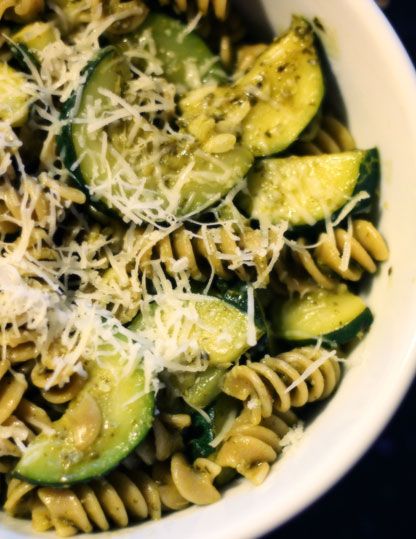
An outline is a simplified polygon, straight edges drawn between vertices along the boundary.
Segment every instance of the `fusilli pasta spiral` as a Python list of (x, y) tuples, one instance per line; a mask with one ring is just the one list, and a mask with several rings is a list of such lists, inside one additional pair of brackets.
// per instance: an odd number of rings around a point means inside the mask
[[(334, 240), (325, 232), (320, 235), (317, 245), (312, 252), (308, 249), (304, 238), (298, 239), (295, 246), (287, 246), (275, 266), (275, 270), (279, 280), (289, 292), (305, 293), (317, 286), (330, 290), (336, 288), (339, 283), (339, 278), (348, 281), (358, 281), (362, 276), (364, 271), (374, 273), (377, 268), (376, 262), (386, 261), (389, 255), (387, 246), (381, 234), (369, 220), (357, 219), (352, 222), (351, 232), (341, 227), (334, 229)], [(349, 248), (348, 264), (343, 263), (343, 254), (346, 247)]]
[(308, 155), (317, 155), (327, 153), (336, 153), (344, 151), (348, 151), (356, 149), (355, 140), (347, 127), (337, 119), (329, 115), (324, 115), (321, 119), (317, 118), (316, 121), (317, 125), (316, 130), (312, 129), (312, 139), (299, 141), (296, 145), (296, 151), (301, 154)]
[(153, 423), (151, 431), (146, 438), (140, 445), (136, 451), (137, 456), (147, 465), (152, 465), (157, 461), (161, 462), (167, 460), (176, 452), (184, 449), (184, 445), (181, 432), (185, 428), (190, 426), (191, 422), (191, 417), (187, 414), (171, 414), (163, 413), (156, 417)]
[(341, 371), (337, 361), (325, 351), (314, 347), (302, 347), (283, 353), (276, 357), (266, 357), (258, 363), (250, 363), (233, 367), (224, 378), (223, 391), (229, 395), (245, 403), (248, 412), (258, 420), (253, 423), (260, 423), (260, 418), (267, 418), (271, 416), (274, 410), (280, 412), (287, 412), (293, 407), (301, 407), (310, 402), (327, 398), (335, 389), (340, 378)]
[(73, 535), (79, 531), (90, 532), (94, 529), (105, 530), (109, 529), (110, 523), (118, 527), (126, 527), (130, 520), (136, 521), (148, 518), (159, 519), (163, 510), (180, 510), (191, 503), (203, 505), (217, 501), (221, 495), (213, 485), (214, 478), (222, 471), (218, 464), (203, 458), (197, 459), (191, 466), (182, 453), (175, 453), (169, 462), (154, 464), (151, 476), (140, 470), (114, 471), (106, 478), (98, 479), (86, 484), (77, 485), (70, 489), (59, 489), (48, 487), (37, 487), (16, 479), (11, 479), (8, 486), (7, 499), (4, 508), (9, 514), (23, 516), (31, 515), (33, 528), (37, 531), (45, 531), (53, 527), (59, 535), (65, 537)]
[[(79, 190), (56, 181), (43, 174), (37, 179), (29, 177), (22, 178), (18, 191), (7, 178), (0, 183), (0, 238), (10, 245), (5, 245), (9, 250), (27, 244), (28, 249), (36, 259), (52, 259), (56, 256), (45, 242), (49, 242), (66, 207), (73, 203), (82, 205), (85, 201), (85, 195)], [(10, 234), (14, 235), (14, 241), (7, 240)], [(32, 218), (36, 224), (33, 228), (31, 223)]]
[(42, 397), (47, 401), (53, 404), (63, 404), (68, 402), (75, 398), (85, 383), (86, 379), (75, 373), (68, 377), (66, 373), (64, 372), (51, 383), (51, 376), (54, 372), (52, 369), (48, 370), (41, 362), (37, 362), (34, 366), (31, 372), (31, 382), (41, 390)]
[(197, 8), (198, 11), (205, 15), (207, 14), (210, 9), (212, 9), (216, 17), (221, 20), (225, 19), (227, 15), (229, 4), (229, 0), (159, 0), (161, 5), (173, 5), (177, 9), (182, 12), (186, 12), (190, 7)]
[[(248, 227), (239, 227), (235, 230), (229, 227), (209, 227), (204, 225), (195, 233), (182, 227), (162, 239), (151, 249), (145, 250), (141, 260), (142, 269), (150, 264), (152, 257), (160, 261), (169, 275), (174, 276), (179, 268), (183, 269), (184, 262), (191, 278), (198, 281), (206, 281), (212, 273), (223, 279), (229, 279), (236, 274), (241, 280), (246, 281), (257, 279), (266, 285), (268, 281), (268, 274), (269, 244), (274, 241), (272, 237), (264, 238), (261, 231)], [(274, 233), (270, 232), (270, 236)]]
[(24, 22), (28, 22), (35, 19), (37, 15), (43, 11), (44, 7), (44, 0), (0, 0), (0, 19), (5, 18), (21, 23)]
[[(315, 256), (318, 263), (321, 267), (326, 267), (338, 275), (345, 280), (356, 281), (361, 278), (363, 271), (373, 273), (377, 270), (376, 262), (381, 262), (387, 260), (388, 256), (388, 248), (383, 238), (379, 232), (370, 221), (359, 219), (353, 221), (351, 235), (349, 239), (349, 232), (341, 227), (334, 230), (335, 239), (335, 243), (329, 239), (328, 235), (324, 233), (320, 236), (318, 245), (315, 250)], [(343, 268), (342, 254), (348, 241), (350, 244), (350, 263), (347, 267)]]
[(269, 473), (270, 464), (276, 461), (281, 450), (280, 441), (288, 433), (290, 428), (296, 424), (297, 420), (293, 413), (282, 413), (276, 412), (264, 419), (258, 424), (246, 420), (248, 415), (245, 410), (236, 421), (228, 433), (215, 458), (215, 462), (221, 466), (233, 469), (256, 485), (261, 484)]
[(4, 358), (0, 360), (0, 471), (4, 473), (11, 467), (11, 463), (10, 458), (17, 458), (21, 456), (24, 443), (29, 442), (34, 437), (34, 433), (37, 433), (51, 426), (51, 422), (45, 410), (26, 399), (24, 396), (28, 386), (27, 382), (23, 374), (11, 370), (11, 362)]

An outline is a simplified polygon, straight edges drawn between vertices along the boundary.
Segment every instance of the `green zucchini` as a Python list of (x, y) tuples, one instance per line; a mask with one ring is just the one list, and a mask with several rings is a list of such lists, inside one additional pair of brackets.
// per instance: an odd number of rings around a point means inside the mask
[(275, 224), (287, 220), (291, 227), (313, 225), (329, 216), (335, 217), (352, 197), (362, 191), (367, 191), (371, 197), (358, 203), (352, 213), (362, 212), (370, 202), (380, 178), (380, 166), (378, 150), (375, 148), (367, 151), (358, 150), (340, 153), (309, 156), (266, 159), (258, 162), (248, 176), (248, 193), (242, 193), (238, 200), (239, 206), (253, 218)]
[[(165, 339), (165, 335), (158, 335), (160, 329), (156, 327), (156, 319), (160, 319), (168, 332), (171, 327), (175, 332), (175, 342), (179, 345), (185, 345), (191, 339), (197, 343), (201, 355), (207, 357), (211, 366), (227, 365), (239, 359), (250, 347), (248, 340), (248, 333), (249, 321), (247, 313), (247, 294), (245, 290), (240, 290), (234, 294), (230, 294), (226, 297), (201, 296), (195, 299), (182, 300), (181, 305), (177, 302), (173, 305), (161, 306), (155, 303), (151, 304), (148, 309), (144, 309), (135, 319), (130, 326), (133, 330), (148, 331), (153, 338)], [(193, 307), (198, 318), (190, 330), (189, 323), (178, 329), (177, 312), (182, 307), (185, 313), (188, 307)], [(265, 328), (259, 319), (255, 317), (255, 336), (257, 340), (264, 334)], [(175, 317), (175, 324), (172, 323), (172, 317)], [(209, 397), (208, 392), (204, 397)], [(215, 391), (215, 382), (213, 386)]]
[(186, 372), (172, 373), (169, 377), (170, 383), (180, 391), (181, 395), (190, 406), (198, 408), (204, 408), (210, 404), (221, 392), (221, 384), (227, 369), (215, 366), (211, 366), (201, 373), (194, 373)]
[(56, 41), (59, 37), (59, 33), (52, 23), (39, 22), (35, 22), (25, 26), (12, 36), (11, 52), (22, 68), (26, 69), (28, 60), (38, 68), (40, 64), (38, 53), (44, 49), (48, 45)]
[[(209, 367), (203, 372), (198, 373), (182, 372), (171, 374), (170, 378), (171, 382), (180, 392), (183, 398), (192, 406), (199, 408), (205, 408), (219, 395), (226, 370), (220, 361)], [(232, 307), (231, 312), (228, 308), (226, 313), (233, 313), (235, 309), (246, 318), (248, 308), (247, 285), (243, 283), (231, 284), (222, 280), (217, 280), (210, 289), (210, 295), (215, 297), (220, 301)], [(263, 311), (264, 291), (253, 291), (254, 297), (254, 322), (257, 329), (257, 345), (244, 350), (254, 362), (258, 356), (264, 357), (268, 351), (270, 330)], [(220, 326), (220, 319), (218, 323), (220, 332), (222, 327), (227, 327), (228, 323), (224, 319), (224, 324)], [(241, 329), (246, 332), (246, 327)], [(194, 289), (198, 289), (195, 284)]]
[(142, 394), (144, 389), (144, 373), (138, 366), (128, 374), (124, 373), (125, 366), (124, 359), (116, 353), (109, 355), (107, 350), (104, 357), (88, 366), (88, 380), (78, 395), (69, 405), (63, 416), (52, 424), (53, 432), (39, 434), (29, 445), (13, 472), (15, 476), (32, 483), (44, 485), (64, 486), (98, 477), (110, 471), (135, 448), (146, 435), (152, 424), (153, 418), (154, 398), (152, 393)]
[(301, 297), (290, 298), (284, 302), (273, 311), (273, 329), (278, 338), (300, 345), (307, 344), (322, 338), (324, 343), (345, 344), (355, 339), (372, 324), (373, 318), (372, 313), (359, 296), (352, 294), (343, 286), (337, 292), (320, 289), (310, 292)]
[(12, 127), (20, 127), (26, 122), (29, 114), (29, 106), (32, 98), (27, 88), (28, 82), (25, 75), (14, 69), (4, 62), (0, 62), (0, 93), (1, 97), (0, 106), (0, 121), (8, 122)]
[[(157, 167), (144, 164), (152, 155), (145, 154), (148, 145), (142, 145), (147, 133), (141, 130), (138, 139), (128, 143), (128, 123), (119, 123), (108, 130), (108, 149), (103, 159), (104, 130), (90, 134), (86, 120), (89, 105), (99, 103), (100, 108), (96, 113), (96, 118), (103, 118), (112, 109), (111, 100), (102, 94), (101, 89), (120, 96), (124, 84), (130, 75), (125, 58), (113, 47), (107, 47), (100, 52), (95, 59), (88, 64), (83, 74), (84, 83), (81, 89), (68, 100), (62, 113), (62, 120), (66, 121), (58, 139), (58, 145), (65, 164), (77, 183), (90, 197), (91, 202), (102, 211), (110, 211), (127, 221), (131, 218), (124, 213), (124, 205), (139, 192), (142, 205), (159, 206), (160, 210), (148, 217), (146, 213), (141, 213), (142, 219), (167, 220), (164, 211), (182, 216), (199, 212), (216, 202), (244, 177), (252, 164), (253, 156), (246, 148), (237, 145), (229, 151), (212, 155), (200, 151), (200, 146), (186, 136), (179, 140), (173, 135), (164, 135), (164, 148)], [(144, 178), (146, 189), (140, 184), (136, 185), (125, 165), (117, 161), (112, 150), (117, 150), (134, 170), (138, 178)], [(184, 181), (182, 175), (192, 160), (193, 164), (192, 174)], [(143, 153), (137, 156), (136, 142), (141, 138)], [(121, 176), (127, 184), (121, 193), (120, 182), (113, 179)], [(107, 181), (107, 194), (102, 187)]]
[(190, 125), (202, 115), (208, 120), (214, 121), (218, 132), (235, 134), (241, 138), (242, 143), (256, 156), (266, 156), (281, 152), (293, 143), (310, 123), (319, 110), (324, 94), (324, 80), (315, 43), (315, 37), (311, 25), (303, 18), (295, 17), (288, 32), (269, 46), (257, 59), (251, 70), (232, 85), (199, 89), (189, 93), (181, 100), (180, 105), (183, 115), (182, 121)]
[(152, 12), (148, 15), (145, 21), (136, 32), (122, 40), (119, 46), (122, 51), (131, 50), (134, 58), (134, 47), (144, 49), (148, 43), (155, 44), (157, 51), (157, 57), (161, 63), (163, 71), (163, 75), (167, 80), (175, 85), (179, 94), (204, 84), (217, 83), (223, 83), (227, 81), (227, 76), (221, 65), (219, 60), (211, 51), (200, 36), (193, 32), (187, 33), (187, 26), (180, 21), (161, 13)]

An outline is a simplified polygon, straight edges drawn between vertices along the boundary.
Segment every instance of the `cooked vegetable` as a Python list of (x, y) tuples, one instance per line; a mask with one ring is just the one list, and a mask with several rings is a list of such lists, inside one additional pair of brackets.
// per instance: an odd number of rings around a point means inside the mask
[(218, 396), (221, 391), (221, 383), (226, 371), (223, 367), (212, 366), (200, 373), (173, 373), (170, 377), (170, 381), (180, 392), (185, 401), (191, 406), (198, 408), (205, 408)]
[(63, 486), (98, 477), (110, 471), (137, 446), (147, 433), (151, 426), (153, 417), (153, 395), (149, 393), (143, 395), (144, 385), (144, 376), (141, 368), (135, 368), (126, 375), (124, 360), (116, 353), (107, 356), (109, 351), (102, 349), (103, 357), (88, 366), (88, 380), (76, 398), (72, 400), (63, 416), (52, 424), (53, 430), (41, 433), (31, 442), (14, 470), (14, 475), (30, 482), (45, 485)]
[(269, 46), (257, 59), (251, 70), (232, 85), (197, 89), (183, 98), (180, 104), (183, 115), (183, 121), (190, 125), (198, 118), (204, 117), (206, 122), (211, 121), (219, 133), (232, 133), (241, 136), (242, 143), (246, 146), (257, 156), (265, 156), (281, 152), (297, 139), (318, 112), (324, 93), (324, 81), (317, 52), (314, 43), (315, 38), (312, 28), (308, 22), (301, 18), (295, 17), (288, 32)]
[[(228, 297), (223, 299), (207, 296), (203, 296), (199, 299), (184, 301), (182, 305), (175, 308), (171, 306), (166, 307), (154, 304), (147, 312), (140, 313), (132, 323), (130, 327), (135, 330), (149, 331), (153, 335), (158, 334), (157, 319), (161, 318), (163, 328), (170, 327), (169, 319), (175, 320), (170, 324), (178, 342), (189, 343), (190, 328), (189, 319), (184, 319), (179, 330), (177, 313), (182, 308), (194, 307), (198, 319), (192, 326), (192, 340), (197, 342), (201, 354), (205, 355), (209, 360), (210, 365), (228, 364), (239, 359), (243, 353), (251, 347), (248, 341), (248, 329), (250, 321), (247, 315), (247, 310), (239, 309), (248, 301), (244, 296), (244, 292), (240, 290), (233, 298), (235, 306), (228, 301)], [(264, 327), (258, 322), (256, 326), (253, 319), (254, 338), (259, 339), (264, 332)], [(159, 335), (160, 340), (170, 337), (165, 335)]]
[(274, 224), (287, 220), (291, 226), (313, 225), (327, 217), (335, 216), (350, 200), (355, 195), (361, 192), (365, 192), (371, 195), (354, 206), (353, 214), (363, 210), (370, 202), (380, 178), (380, 168), (378, 150), (372, 149), (367, 151), (354, 151), (324, 155), (267, 159), (258, 162), (249, 174), (248, 181), (248, 194), (242, 194), (239, 199), (240, 206), (253, 218)]
[(13, 43), (11, 46), (11, 50), (15, 58), (24, 69), (27, 68), (28, 61), (32, 63), (35, 67), (39, 65), (39, 58), (37, 53), (42, 50), (48, 45), (56, 41), (59, 37), (59, 33), (52, 23), (35, 22), (25, 26), (12, 36)]
[(143, 48), (149, 42), (153, 42), (157, 50), (157, 57), (161, 61), (164, 77), (170, 82), (174, 83), (178, 91), (183, 92), (192, 89), (201, 84), (218, 83), (224, 83), (228, 77), (222, 68), (218, 59), (210, 50), (203, 40), (194, 32), (189, 32), (185, 24), (162, 13), (150, 13), (137, 32), (123, 39), (120, 45), (122, 50), (138, 47)]
[(24, 124), (28, 118), (29, 108), (31, 97), (29, 92), (28, 83), (25, 75), (15, 70), (4, 62), (0, 62), (0, 93), (1, 97), (0, 106), (0, 121), (8, 122), (14, 127), (18, 127)]
[(191, 417), (192, 421), (191, 425), (184, 434), (184, 439), (187, 446), (187, 451), (192, 461), (200, 457), (206, 457), (212, 454), (215, 450), (210, 444), (213, 440), (215, 436), (213, 425), (214, 413), (214, 408), (212, 405), (207, 411), (210, 421), (206, 421), (208, 420), (198, 412), (192, 413)]
[[(221, 198), (246, 174), (252, 164), (253, 156), (247, 149), (234, 143), (225, 152), (223, 145), (218, 143), (208, 154), (200, 151), (200, 147), (186, 137), (180, 140), (174, 136), (165, 136), (160, 143), (165, 149), (160, 155), (157, 167), (145, 164), (146, 158), (152, 163), (157, 157), (151, 153), (154, 149), (154, 144), (143, 145), (143, 154), (135, 157), (133, 162), (126, 164), (125, 153), (132, 144), (129, 138), (129, 124), (116, 125), (109, 133), (109, 149), (103, 154), (102, 149), (107, 143), (102, 133), (92, 132), (90, 122), (84, 121), (92, 115), (101, 122), (113, 107), (111, 100), (112, 95), (119, 96), (129, 76), (126, 60), (114, 47), (108, 47), (100, 52), (95, 59), (88, 64), (83, 75), (85, 80), (80, 96), (76, 93), (66, 103), (62, 116), (66, 122), (59, 138), (59, 144), (66, 167), (70, 170), (79, 186), (91, 197), (91, 201), (101, 209), (108, 209), (126, 218), (116, 201), (128, 204), (129, 199), (139, 192), (141, 204), (156, 208), (161, 207), (178, 215), (184, 215), (201, 211)], [(190, 173), (184, 176), (184, 172), (191, 158), (194, 164)], [(137, 136), (143, 140), (147, 136), (146, 131), (140, 130)], [(158, 212), (154, 220), (165, 220)], [(143, 178), (146, 186), (143, 190)], [(112, 178), (119, 178), (116, 183)], [(131, 178), (133, 169), (135, 177)]]
[(369, 327), (373, 320), (372, 313), (360, 297), (349, 292), (345, 287), (335, 292), (322, 289), (310, 292), (303, 296), (289, 299), (284, 302), (273, 311), (273, 327), (277, 337), (298, 344), (305, 344), (320, 338), (327, 343), (343, 344), (353, 340)]

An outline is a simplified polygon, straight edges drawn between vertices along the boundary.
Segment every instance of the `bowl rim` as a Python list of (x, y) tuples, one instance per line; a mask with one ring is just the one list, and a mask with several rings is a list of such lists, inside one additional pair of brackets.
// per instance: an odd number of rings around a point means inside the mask
[[(337, 455), (338, 460), (329, 470), (319, 483), (313, 484), (301, 491), (295, 502), (287, 505), (284, 512), (279, 513), (278, 520), (274, 514), (275, 508), (274, 503), (264, 504), (264, 511), (256, 511), (256, 519), (243, 517), (240, 522), (238, 535), (233, 535), (237, 530), (228, 528), (228, 533), (220, 533), (216, 539), (248, 539), (268, 533), (287, 523), (316, 502), (340, 481), (365, 454), (394, 416), (408, 391), (416, 375), (416, 324), (415, 332), (407, 347), (407, 352), (403, 357), (400, 377), (383, 402), (383, 414), (375, 412), (367, 417), (366, 430), (360, 432), (361, 436), (349, 450)], [(410, 109), (410, 117), (416, 118), (416, 71), (408, 53), (390, 22), (382, 11), (373, 0), (369, 0), (358, 2), (354, 0), (343, 0), (348, 3), (349, 9), (359, 16), (371, 20), (371, 24), (367, 27), (369, 32), (380, 39), (380, 35), (386, 36), (389, 48), (389, 55), (388, 62), (395, 65), (395, 72), (400, 72), (403, 83), (398, 88), (398, 92), (402, 95), (402, 99)], [(413, 139), (416, 144), (416, 123), (412, 129)]]

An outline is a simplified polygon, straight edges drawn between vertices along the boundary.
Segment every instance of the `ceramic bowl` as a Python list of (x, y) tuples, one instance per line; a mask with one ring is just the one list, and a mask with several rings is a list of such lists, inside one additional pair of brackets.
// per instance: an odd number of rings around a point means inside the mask
[[(326, 29), (321, 35), (344, 98), (350, 125), (360, 148), (379, 146), (382, 158), (383, 176), (381, 198), (380, 228), (387, 240), (391, 250), (390, 260), (381, 267), (368, 292), (368, 302), (375, 314), (375, 320), (371, 331), (350, 356), (344, 378), (337, 392), (306, 429), (303, 439), (289, 450), (273, 467), (266, 481), (256, 489), (244, 480), (227, 489), (222, 500), (212, 506), (190, 509), (164, 517), (161, 521), (144, 523), (124, 530), (84, 536), (105, 539), (128, 539), (139, 536), (143, 539), (179, 538), (218, 539), (241, 539), (255, 537), (280, 525), (314, 501), (346, 473), (371, 445), (393, 414), (412, 380), (416, 365), (416, 256), (414, 252), (416, 223), (416, 84), (413, 68), (401, 44), (386, 19), (371, 0), (236, 0), (254, 29), (264, 33), (269, 26), (275, 33), (287, 28), (292, 13), (302, 14), (312, 19), (317, 17)], [(35, 536), (26, 522), (12, 519), (1, 513), (0, 522), (0, 538), (21, 539)]]

